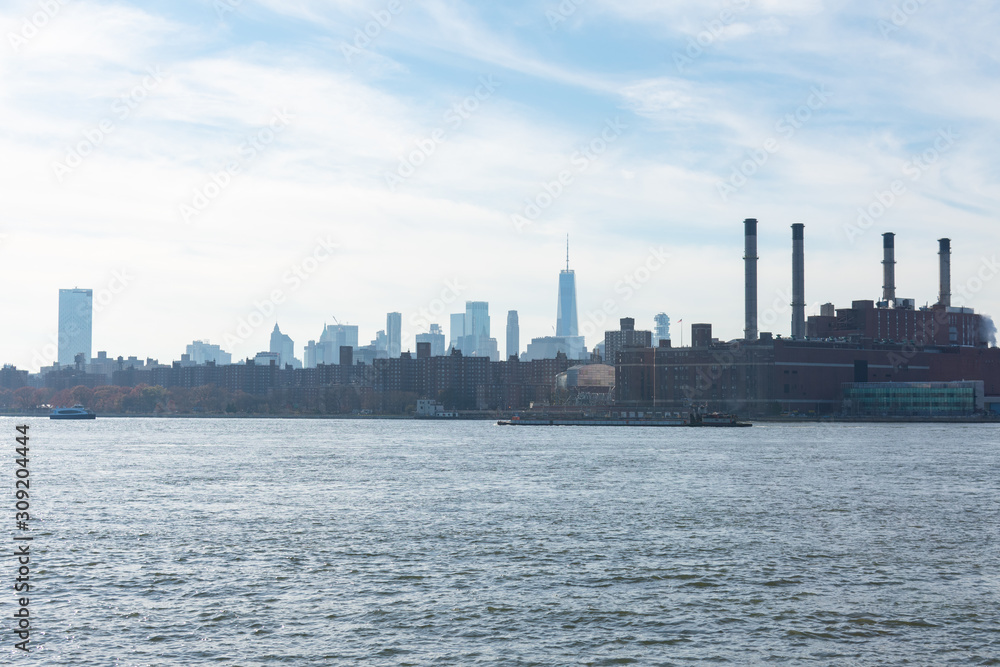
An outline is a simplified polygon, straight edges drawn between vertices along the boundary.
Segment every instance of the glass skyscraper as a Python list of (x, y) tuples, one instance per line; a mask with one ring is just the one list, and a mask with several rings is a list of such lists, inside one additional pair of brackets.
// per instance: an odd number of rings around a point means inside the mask
[(462, 350), (462, 340), (465, 335), (465, 313), (450, 314), (450, 328), (449, 351), (453, 349)]
[(556, 337), (578, 336), (578, 324), (575, 279), (574, 271), (569, 268), (569, 242), (567, 236), (567, 246), (566, 269), (560, 272), (557, 312)]
[(58, 363), (62, 366), (73, 366), (76, 355), (83, 354), (85, 363), (90, 363), (92, 354), (93, 298), (93, 289), (60, 289), (59, 295), (58, 350)]
[(507, 359), (514, 357), (519, 357), (519, 322), (517, 310), (512, 310), (508, 312), (506, 334), (506, 347)]
[(397, 312), (393, 312), (387, 314), (387, 322), (386, 329), (388, 353), (389, 358), (400, 358), (402, 349), (401, 346), (401, 314)]
[(490, 337), (490, 319), (488, 302), (467, 301), (464, 325), (464, 335), (462, 339), (461, 352), (467, 356), (485, 356), (495, 361), (499, 361), (496, 339)]

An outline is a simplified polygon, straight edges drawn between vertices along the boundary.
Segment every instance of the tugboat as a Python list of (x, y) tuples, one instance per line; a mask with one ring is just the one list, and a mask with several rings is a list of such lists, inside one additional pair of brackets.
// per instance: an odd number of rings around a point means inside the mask
[(77, 404), (70, 408), (56, 408), (50, 414), (50, 419), (57, 420), (89, 420), (96, 419), (96, 413), (86, 409), (81, 404)]

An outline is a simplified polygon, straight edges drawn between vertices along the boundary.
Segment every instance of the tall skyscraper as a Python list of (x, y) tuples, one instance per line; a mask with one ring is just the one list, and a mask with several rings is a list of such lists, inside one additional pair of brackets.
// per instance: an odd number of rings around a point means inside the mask
[(58, 363), (62, 366), (73, 366), (76, 355), (83, 354), (85, 362), (89, 363), (92, 357), (93, 289), (60, 289), (59, 293), (58, 348)]
[(654, 318), (655, 325), (653, 342), (654, 346), (658, 345), (660, 340), (671, 340), (670, 331), (671, 321), (669, 316), (665, 313), (659, 313)]
[(401, 354), (401, 314), (397, 312), (393, 312), (387, 314), (387, 324), (386, 329), (388, 353), (390, 358), (399, 358)]
[(271, 335), (270, 342), (269, 352), (278, 354), (278, 365), (282, 367), (289, 365), (296, 367), (300, 365), (294, 355), (294, 342), (290, 337), (282, 333), (277, 323)]
[(465, 313), (450, 314), (450, 326), (449, 349), (456, 349), (461, 350), (462, 340), (465, 335)]
[(506, 334), (506, 358), (519, 357), (519, 325), (518, 314), (516, 310), (512, 310), (508, 312)]
[(462, 353), (467, 356), (484, 356), (494, 360), (499, 360), (499, 353), (497, 347), (496, 339), (490, 337), (490, 319), (488, 311), (488, 302), (467, 301), (464, 328), (465, 334), (462, 339), (461, 348)]
[(574, 271), (569, 268), (569, 238), (567, 234), (566, 270), (560, 272), (557, 311), (556, 337), (568, 336), (578, 336), (578, 324), (575, 279)]
[(465, 336), (478, 338), (483, 337), (489, 338), (490, 332), (490, 322), (488, 302), (484, 302), (466, 301), (465, 328)]

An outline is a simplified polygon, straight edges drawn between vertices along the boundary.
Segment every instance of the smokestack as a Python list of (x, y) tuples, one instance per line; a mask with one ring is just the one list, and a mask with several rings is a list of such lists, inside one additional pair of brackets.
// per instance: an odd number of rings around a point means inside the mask
[(758, 340), (757, 314), (757, 219), (747, 219), (744, 222), (745, 228), (745, 341)]
[(894, 233), (883, 233), (884, 245), (884, 254), (883, 267), (884, 273), (883, 298), (882, 300), (891, 304), (895, 301), (895, 280), (894, 269), (895, 265), (894, 252)]
[(951, 306), (951, 244), (950, 239), (944, 238), (939, 240), (940, 272), (940, 287), (939, 304), (947, 307)]
[(798, 223), (792, 225), (793, 237), (792, 274), (792, 313), (791, 334), (793, 339), (804, 339), (806, 334), (805, 315), (805, 307), (804, 252), (804, 224)]

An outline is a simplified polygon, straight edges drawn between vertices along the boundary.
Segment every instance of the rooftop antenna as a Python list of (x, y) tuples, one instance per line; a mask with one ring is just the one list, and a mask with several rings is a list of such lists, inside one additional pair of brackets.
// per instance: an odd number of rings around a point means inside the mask
[(567, 232), (566, 243), (566, 269), (567, 273), (570, 269), (569, 268), (569, 235)]

